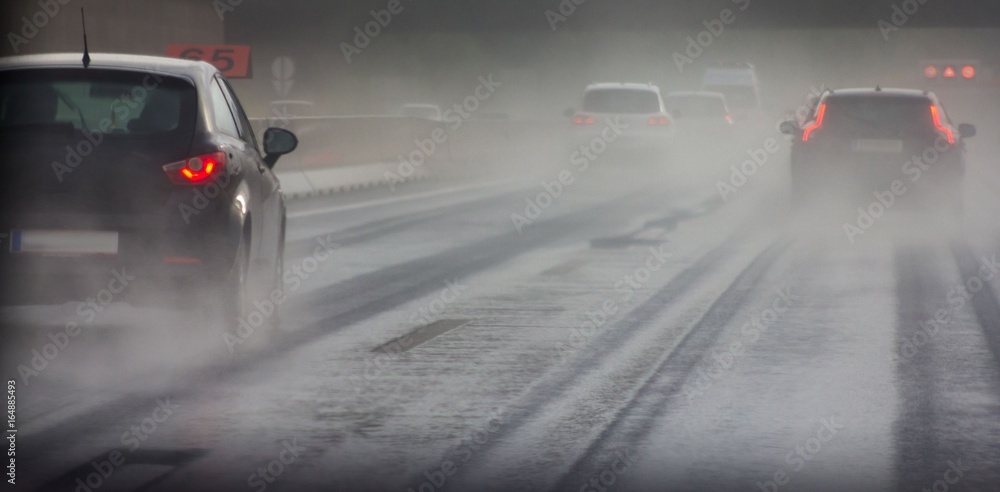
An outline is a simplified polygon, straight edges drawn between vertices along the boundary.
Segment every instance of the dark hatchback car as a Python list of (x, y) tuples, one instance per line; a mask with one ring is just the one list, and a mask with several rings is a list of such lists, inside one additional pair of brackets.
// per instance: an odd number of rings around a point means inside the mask
[(935, 94), (920, 90), (875, 88), (826, 91), (813, 105), (810, 116), (803, 121), (787, 121), (781, 124), (781, 132), (794, 136), (791, 151), (792, 198), (799, 204), (824, 193), (842, 197), (876, 199), (881, 195), (884, 202), (904, 202), (953, 213), (962, 211), (962, 190), (966, 152), (963, 139), (975, 135), (975, 127), (965, 124), (954, 126)]
[(47, 304), (78, 300), (101, 303), (121, 300), (139, 304), (164, 301), (167, 293), (184, 292), (183, 307), (216, 308), (229, 325), (243, 315), (249, 300), (281, 286), (285, 212), (279, 182), (272, 170), (277, 158), (297, 147), (295, 135), (275, 128), (264, 133), (262, 150), (231, 87), (214, 66), (207, 63), (147, 56), (94, 55), (86, 68), (79, 54), (52, 54), (0, 59), (0, 152), (3, 170), (0, 222), (0, 268), (3, 304)]

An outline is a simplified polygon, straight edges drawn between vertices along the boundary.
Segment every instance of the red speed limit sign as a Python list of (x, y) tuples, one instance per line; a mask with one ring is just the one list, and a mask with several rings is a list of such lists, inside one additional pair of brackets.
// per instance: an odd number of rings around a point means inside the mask
[(177, 58), (205, 61), (214, 65), (226, 76), (232, 78), (246, 78), (250, 76), (250, 46), (246, 45), (188, 45), (172, 44), (167, 46), (167, 56)]

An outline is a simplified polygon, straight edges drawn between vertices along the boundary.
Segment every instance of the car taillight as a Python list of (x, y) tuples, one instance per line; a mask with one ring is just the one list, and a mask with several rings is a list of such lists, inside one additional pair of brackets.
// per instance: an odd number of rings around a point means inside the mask
[(724, 117), (726, 122), (729, 124), (733, 124), (734, 121), (731, 115), (727, 114)]
[(225, 171), (226, 157), (224, 152), (215, 152), (192, 157), (181, 161), (168, 164), (163, 166), (164, 171), (172, 182), (177, 185), (198, 185), (203, 184)]
[(668, 126), (671, 122), (669, 118), (665, 116), (660, 116), (658, 117), (650, 117), (647, 121), (648, 125), (659, 126)]
[(816, 118), (814, 122), (809, 125), (804, 129), (802, 139), (803, 142), (808, 142), (812, 132), (822, 127), (823, 121), (825, 114), (826, 107), (826, 103), (822, 103), (819, 107), (816, 114)]
[(955, 144), (954, 134), (951, 129), (941, 123), (940, 116), (937, 107), (933, 105), (930, 106), (933, 123), (936, 129), (942, 136), (946, 138), (949, 144)]
[(595, 123), (595, 119), (593, 116), (585, 115), (575, 115), (572, 119), (572, 123), (580, 125), (590, 125)]

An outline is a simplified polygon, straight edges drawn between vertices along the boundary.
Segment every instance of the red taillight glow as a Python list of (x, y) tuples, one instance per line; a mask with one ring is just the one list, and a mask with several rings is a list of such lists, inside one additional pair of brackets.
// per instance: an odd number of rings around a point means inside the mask
[(169, 164), (163, 166), (163, 170), (174, 184), (181, 185), (197, 185), (205, 183), (222, 172), (225, 168), (226, 157), (223, 152), (216, 152), (189, 158), (185, 160)]
[(975, 77), (976, 73), (975, 67), (971, 65), (967, 65), (962, 68), (961, 72), (963, 77), (967, 79), (971, 79)]
[(659, 126), (667, 126), (671, 123), (669, 118), (665, 116), (660, 116), (658, 117), (650, 117), (647, 121), (648, 125)]
[(572, 123), (580, 125), (590, 125), (595, 123), (595, 119), (593, 116), (585, 115), (575, 115), (572, 119)]
[(950, 66), (946, 66), (943, 71), (943, 77), (946, 78), (953, 78), (957, 75), (956, 74), (954, 67)]
[(808, 142), (812, 132), (822, 127), (823, 121), (825, 114), (826, 107), (826, 103), (822, 103), (818, 108), (815, 121), (809, 125), (804, 129), (802, 138), (803, 142)]
[(727, 123), (731, 124), (733, 123), (733, 119), (731, 115), (727, 114), (724, 117)]
[(954, 135), (951, 129), (946, 126), (942, 125), (937, 107), (933, 105), (930, 108), (933, 121), (936, 130), (940, 132), (947, 140), (949, 144), (954, 144), (955, 140)]

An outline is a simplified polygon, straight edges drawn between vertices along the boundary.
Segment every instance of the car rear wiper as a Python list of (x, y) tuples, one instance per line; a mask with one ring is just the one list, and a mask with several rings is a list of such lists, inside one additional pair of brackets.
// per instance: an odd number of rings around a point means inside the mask
[(82, 112), (76, 103), (71, 100), (66, 94), (61, 91), (60, 92), (57, 88), (56, 92), (61, 100), (71, 109), (77, 112), (77, 114), (80, 120), (80, 128), (88, 128), (86, 123), (85, 118)]

